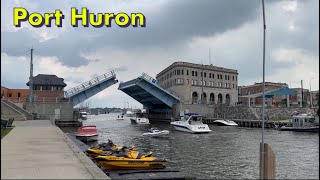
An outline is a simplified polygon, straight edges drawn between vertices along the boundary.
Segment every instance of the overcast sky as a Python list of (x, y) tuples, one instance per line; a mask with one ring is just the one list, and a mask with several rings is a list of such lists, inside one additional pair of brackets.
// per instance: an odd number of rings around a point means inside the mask
[[(211, 49), (211, 63), (214, 65), (239, 70), (239, 86), (248, 85), (262, 81), (262, 56), (263, 36), (262, 5), (260, 0), (203, 0), (199, 1), (189, 0), (111, 0), (107, 1), (95, 0), (84, 0), (80, 1), (70, 0), (51, 1), (35, 0), (2, 0), (1, 8), (1, 85), (10, 88), (27, 88), (26, 83), (29, 77), (30, 47), (34, 47), (34, 75), (41, 74), (54, 74), (65, 79), (67, 85), (66, 90), (83, 82), (114, 69), (119, 81), (127, 81), (137, 77), (144, 72), (154, 77), (162, 70), (176, 61), (182, 61), (209, 64), (209, 49)], [(312, 90), (319, 90), (319, 0), (284, 1), (266, 0), (266, 81), (288, 83), (290, 87), (300, 87), (300, 80), (304, 80), (304, 87), (309, 89), (309, 83), (311, 79)], [(86, 7), (93, 13), (143, 13), (146, 17), (147, 24), (145, 28), (121, 28), (114, 24), (109, 28), (105, 27), (97, 28), (91, 27), (85, 28), (81, 27), (75, 28), (70, 25), (70, 7)], [(62, 28), (52, 27), (35, 28), (25, 23), (19, 28), (13, 26), (13, 7), (25, 7), (29, 12), (50, 13), (59, 8), (65, 15)], [(123, 107), (125, 102), (129, 102), (129, 106), (142, 108), (142, 105), (118, 89), (119, 83), (101, 92), (88, 100), (92, 107)]]

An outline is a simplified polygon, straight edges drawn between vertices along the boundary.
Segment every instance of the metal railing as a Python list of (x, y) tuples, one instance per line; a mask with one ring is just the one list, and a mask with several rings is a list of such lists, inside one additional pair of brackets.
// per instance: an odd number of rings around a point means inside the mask
[[(62, 102), (69, 103), (71, 102), (70, 98), (53, 97), (52, 97), (34, 97), (33, 100), (34, 103), (55, 103)], [(24, 101), (25, 102), (30, 102), (29, 98), (25, 98)]]
[(147, 74), (143, 72), (141, 76), (139, 77), (143, 79), (144, 79), (149, 82), (153, 84), (159, 88), (160, 89), (172, 95), (176, 98), (180, 100), (181, 98), (182, 100), (183, 96), (176, 92), (170, 89), (164, 89), (157, 85), (157, 80)]
[(67, 98), (68, 98), (84, 90), (94, 86), (94, 85), (98, 84), (102, 81), (109, 78), (116, 76), (113, 70), (111, 71), (99, 76), (92, 79), (79, 85), (68, 90), (64, 92), (64, 96)]

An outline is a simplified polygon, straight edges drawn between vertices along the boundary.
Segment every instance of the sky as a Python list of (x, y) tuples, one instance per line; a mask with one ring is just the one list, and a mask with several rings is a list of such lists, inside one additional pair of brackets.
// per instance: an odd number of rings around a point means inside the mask
[[(239, 86), (250, 85), (256, 82), (262, 82), (263, 30), (262, 3), (258, 0), (203, 0), (199, 1), (189, 0), (110, 0), (106, 1), (96, 0), (83, 0), (79, 1), (69, 0), (52, 1), (32, 0), (2, 0), (1, 5), (1, 85), (10, 88), (27, 88), (26, 83), (29, 77), (30, 47), (34, 47), (34, 76), (38, 74), (54, 74), (64, 79), (67, 85), (66, 90), (114, 69), (118, 80), (124, 82), (140, 76), (143, 72), (154, 77), (162, 70), (174, 62), (179, 61), (208, 64), (238, 70)], [(319, 0), (265, 0), (266, 33), (266, 81), (287, 83), (292, 88), (299, 87), (302, 79), (304, 88), (319, 90)], [(70, 22), (71, 7), (87, 7), (91, 13), (143, 13), (146, 18), (146, 27), (132, 27), (122, 28), (113, 23), (111, 27), (71, 27)], [(62, 27), (44, 27), (36, 28), (24, 21), (20, 28), (13, 25), (13, 7), (25, 7), (30, 13), (37, 12), (42, 14), (54, 12), (57, 8), (61, 10), (65, 16)], [(142, 108), (141, 104), (118, 89), (119, 83), (104, 90), (86, 101), (92, 107), (125, 107)], [(209, 48), (211, 56), (209, 61)]]

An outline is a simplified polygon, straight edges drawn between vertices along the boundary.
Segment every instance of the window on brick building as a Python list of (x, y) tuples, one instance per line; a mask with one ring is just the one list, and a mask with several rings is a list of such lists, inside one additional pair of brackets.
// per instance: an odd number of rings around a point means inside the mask
[(192, 71), (192, 76), (194, 76), (194, 71)]
[(206, 72), (204, 72), (204, 77), (206, 77)]
[(211, 73), (209, 73), (209, 78), (211, 78)]
[(187, 70), (186, 69), (186, 74), (189, 75), (189, 71)]
[(9, 97), (12, 97), (12, 93), (9, 93)]
[(217, 73), (217, 79), (221, 78), (220, 77), (219, 73), (218, 75)]
[(19, 91), (18, 93), (18, 97), (21, 97), (21, 93)]
[(197, 71), (195, 71), (195, 76), (197, 76)]

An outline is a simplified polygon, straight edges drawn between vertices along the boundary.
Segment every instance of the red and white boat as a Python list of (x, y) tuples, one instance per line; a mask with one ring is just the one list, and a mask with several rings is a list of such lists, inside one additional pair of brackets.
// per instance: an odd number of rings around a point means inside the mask
[(87, 125), (79, 127), (76, 134), (76, 138), (84, 142), (96, 141), (98, 140), (98, 136), (96, 126), (94, 125)]

